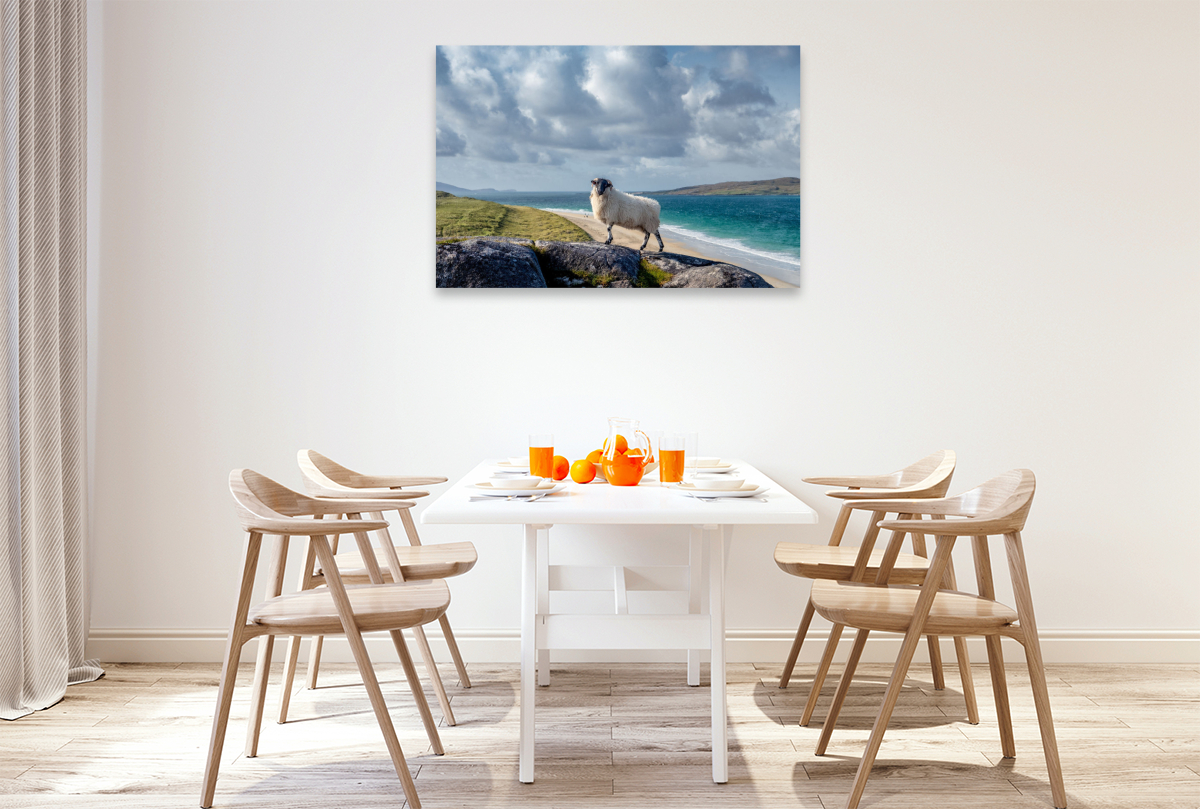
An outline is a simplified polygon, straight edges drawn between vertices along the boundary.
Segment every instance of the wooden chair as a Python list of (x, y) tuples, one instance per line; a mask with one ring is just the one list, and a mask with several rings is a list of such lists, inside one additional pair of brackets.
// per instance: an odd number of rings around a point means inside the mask
[[(777, 565), (789, 574), (816, 580), (859, 581), (876, 578), (883, 553), (870, 551), (878, 534), (878, 524), (887, 514), (883, 512), (873, 513), (862, 543), (857, 547), (845, 547), (840, 544), (854, 509), (865, 509), (861, 501), (886, 497), (894, 500), (939, 497), (946, 495), (956, 464), (954, 451), (946, 450), (933, 453), (903, 469), (884, 475), (805, 478), (805, 482), (820, 485), (846, 487), (826, 494), (843, 501), (828, 546), (793, 543), (778, 543), (774, 557)], [(920, 584), (928, 567), (927, 550), (923, 535), (913, 534), (914, 554), (899, 554), (894, 566), (893, 582)], [(810, 722), (841, 637), (842, 626), (834, 624), (812, 684), (800, 723), (806, 727)], [(979, 720), (967, 649), (963, 639), (955, 638), (955, 647), (969, 723), (976, 724)], [(786, 688), (814, 614), (811, 598), (807, 602), (798, 630), (781, 675), (779, 687)], [(941, 690), (945, 687), (939, 639), (931, 636), (928, 644), (935, 689)], [(947, 572), (948, 586), (954, 587), (953, 566)]]
[[(447, 543), (430, 546), (422, 546), (410, 511), (412, 498), (426, 496), (428, 492), (416, 491), (401, 487), (430, 485), (446, 482), (445, 476), (374, 476), (357, 473), (312, 450), (300, 450), (297, 455), (306, 490), (312, 497), (333, 498), (372, 498), (389, 501), (392, 505), (371, 514), (373, 519), (382, 520), (382, 510), (396, 510), (404, 527), (409, 545), (394, 545), (386, 525), (379, 531), (386, 564), (381, 570), (382, 582), (440, 580), (460, 575), (472, 569), (478, 559), (472, 542)], [(451, 705), (423, 628), (416, 626), (413, 633), (447, 724), (453, 726), (456, 722)], [(279, 723), (286, 722), (299, 653), (300, 637), (289, 639), (279, 713)], [(358, 552), (338, 553), (335, 539), (335, 559), (343, 581), (353, 584), (371, 581), (369, 572)], [(443, 615), (438, 619), (463, 688), (471, 688), (470, 680), (447, 616)], [(325, 584), (324, 568), (310, 551), (298, 587), (303, 591)], [(321, 653), (322, 637), (313, 637), (309, 657), (307, 687), (315, 689)]]
[[(830, 620), (859, 630), (815, 753), (823, 756), (867, 637), (872, 630), (904, 633), (904, 639), (845, 809), (856, 809), (922, 634), (950, 634), (985, 637), (1004, 758), (1016, 757), (1000, 638), (1011, 637), (1024, 646), (1055, 808), (1066, 809), (1066, 799), (1021, 536), (1035, 490), (1035, 478), (1029, 470), (1014, 470), (956, 497), (920, 501), (880, 500), (867, 504), (872, 510), (933, 516), (938, 522), (910, 519), (884, 521), (880, 526), (894, 532), (882, 557), (875, 583), (822, 581), (814, 583), (811, 598), (817, 613)], [(936, 524), (936, 549), (921, 586), (893, 583), (890, 578), (905, 533), (927, 531)], [(979, 595), (940, 589), (956, 538), (971, 536)], [(1014, 610), (996, 601), (987, 539), (1003, 534), (1016, 606)]]
[[(366, 565), (378, 569), (366, 532), (381, 529), (386, 523), (374, 520), (325, 520), (320, 517), (369, 511), (390, 505), (390, 501), (364, 500), (321, 500), (304, 496), (248, 469), (231, 472), (230, 485), (240, 522), (249, 535), (238, 599), (227, 643), (202, 788), (200, 807), (212, 807), (241, 649), (251, 639), (263, 637), (252, 694), (246, 755), (256, 755), (265, 691), (271, 644), (275, 635), (345, 633), (409, 806), (421, 806), (362, 637), (363, 632), (389, 630), (410, 683), (416, 682), (416, 671), (399, 630), (433, 621), (445, 612), (451, 597), (444, 582), (433, 581), (412, 585), (368, 585), (347, 589), (335, 565), (328, 536), (353, 533)], [(308, 536), (316, 556), (329, 572), (325, 589), (281, 595), (288, 543), (291, 536)], [(250, 607), (263, 537), (274, 537), (268, 568), (270, 579), (267, 600)], [(419, 686), (413, 692), (428, 731), (433, 726), (431, 713)], [(440, 743), (435, 743), (435, 752), (441, 753)]]

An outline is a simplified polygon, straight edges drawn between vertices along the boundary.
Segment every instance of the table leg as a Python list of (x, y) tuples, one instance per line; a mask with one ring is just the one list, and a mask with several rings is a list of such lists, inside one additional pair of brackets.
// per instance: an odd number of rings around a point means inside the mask
[[(537, 542), (537, 614), (539, 618), (549, 614), (549, 559), (548, 530), (544, 527), (539, 527)], [(538, 686), (550, 686), (550, 653), (549, 649), (538, 648), (537, 653)]]
[(725, 654), (725, 581), (726, 551), (732, 531), (732, 526), (712, 526), (709, 558), (710, 578), (710, 595), (709, 608), (711, 627), (711, 650), (710, 681), (712, 708), (712, 730), (713, 780), (717, 783), (726, 783), (728, 779), (728, 750)]
[(520, 720), (519, 743), (519, 782), (531, 784), (534, 780), (535, 702), (537, 630), (537, 574), (538, 526), (525, 524), (522, 569), (521, 630)]
[[(689, 614), (697, 615), (701, 613), (702, 588), (703, 530), (702, 526), (692, 526), (690, 530), (689, 551)], [(700, 672), (701, 650), (687, 650), (687, 682), (689, 686), (698, 686), (700, 682)]]

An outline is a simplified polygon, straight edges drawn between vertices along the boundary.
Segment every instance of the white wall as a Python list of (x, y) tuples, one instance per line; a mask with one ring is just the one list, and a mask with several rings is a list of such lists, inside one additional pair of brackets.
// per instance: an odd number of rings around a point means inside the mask
[[(800, 529), (757, 528), (739, 533), (729, 574), (731, 656), (781, 660), (808, 586), (777, 571), (770, 554), (777, 540), (825, 541), (836, 508), (802, 476), (891, 470), (940, 447), (959, 452), (959, 488), (1017, 466), (1034, 469), (1040, 488), (1025, 535), (1040, 623), (1051, 660), (1200, 659), (1196, 507), (1200, 502), (1200, 7), (1194, 2), (607, 2), (604, 11), (580, 4), (457, 2), (451, 11), (392, 2), (92, 2), (94, 139), (97, 252), (92, 652), (106, 659), (218, 658), (232, 603), (242, 544), (225, 484), (229, 469), (246, 466), (296, 486), (295, 450), (312, 446), (362, 471), (463, 474), (481, 458), (519, 453), (527, 431), (549, 429), (573, 458), (595, 447), (613, 413), (700, 430), (703, 453), (745, 457), (820, 510), (822, 525)], [(441, 43), (801, 44), (803, 85), (804, 281), (799, 291), (760, 294), (546, 291), (433, 289), (434, 46)], [(453, 620), (475, 659), (516, 654), (518, 530), (428, 526), (426, 542), (474, 540), (481, 556), (476, 571), (454, 582)], [(491, 337), (518, 329), (538, 340), (537, 356), (514, 362), (491, 350)], [(608, 324), (638, 339), (603, 339)]]

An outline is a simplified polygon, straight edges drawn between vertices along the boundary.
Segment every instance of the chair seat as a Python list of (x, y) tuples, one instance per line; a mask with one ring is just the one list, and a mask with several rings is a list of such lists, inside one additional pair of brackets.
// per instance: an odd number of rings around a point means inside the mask
[[(818, 581), (813, 584), (811, 599), (816, 612), (832, 622), (856, 628), (903, 633), (907, 630), (923, 588), (911, 585), (884, 585), (839, 581)], [(931, 612), (924, 628), (925, 634), (952, 636), (1001, 634), (1004, 629), (1018, 620), (1016, 611), (1000, 603), (964, 592), (941, 590), (936, 595)]]
[[(477, 552), (472, 542), (457, 542), (440, 544), (412, 546), (406, 544), (395, 546), (405, 581), (420, 581), (455, 577), (472, 569), (477, 561)], [(369, 575), (359, 552), (340, 553), (335, 556), (341, 576), (347, 584), (369, 583)], [(376, 556), (385, 582), (393, 581), (384, 553), (376, 550)], [(322, 575), (319, 565), (315, 573)]]
[[(444, 613), (450, 602), (450, 591), (443, 580), (409, 584), (391, 584), (350, 587), (346, 589), (354, 612), (357, 625), (361, 632), (377, 631), (411, 627), (435, 620)], [(252, 608), (248, 616), (250, 622), (271, 629), (270, 634), (339, 634), (344, 631), (331, 593), (326, 587), (274, 597)]]
[[(789, 574), (810, 579), (844, 581), (849, 580), (859, 551), (858, 547), (801, 544), (800, 543), (777, 543), (774, 556), (777, 565)], [(904, 584), (917, 584), (923, 582), (929, 561), (913, 554), (900, 554), (889, 581)], [(885, 552), (881, 549), (872, 552), (869, 558), (866, 580), (873, 581)]]

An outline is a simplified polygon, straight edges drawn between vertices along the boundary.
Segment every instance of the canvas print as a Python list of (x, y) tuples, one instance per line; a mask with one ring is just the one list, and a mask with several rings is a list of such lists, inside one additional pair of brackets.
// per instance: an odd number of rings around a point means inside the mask
[(800, 283), (800, 47), (441, 46), (436, 49), (436, 285), (441, 288), (525, 287), (530, 288), (786, 288)]

